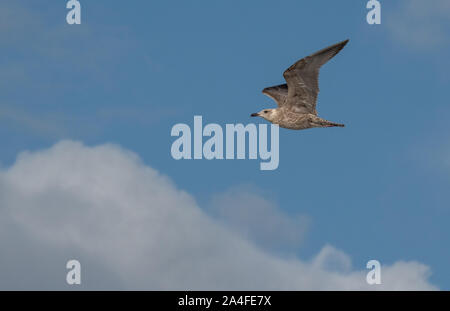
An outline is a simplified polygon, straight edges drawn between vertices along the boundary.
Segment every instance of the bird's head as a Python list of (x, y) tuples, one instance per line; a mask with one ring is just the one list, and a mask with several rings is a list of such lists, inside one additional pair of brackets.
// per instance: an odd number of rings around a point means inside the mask
[(275, 118), (277, 113), (276, 109), (264, 109), (257, 113), (253, 113), (252, 112), (251, 117), (256, 117), (258, 116), (263, 118), (267, 120), (268, 121), (272, 122)]

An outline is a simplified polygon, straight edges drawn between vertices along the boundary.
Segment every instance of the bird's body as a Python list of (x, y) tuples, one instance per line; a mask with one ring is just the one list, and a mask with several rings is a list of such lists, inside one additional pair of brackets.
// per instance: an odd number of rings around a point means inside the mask
[(300, 113), (294, 112), (289, 109), (283, 108), (276, 108), (274, 115), (270, 122), (278, 125), (283, 128), (299, 130), (317, 127), (329, 127), (338, 126), (342, 127), (345, 125), (332, 122), (321, 118), (316, 115), (308, 113)]
[(271, 87), (265, 88), (262, 92), (276, 101), (279, 107), (272, 109), (265, 109), (258, 113), (251, 114), (251, 116), (259, 116), (267, 120), (272, 123), (284, 128), (298, 130), (317, 127), (342, 127), (345, 125), (328, 121), (317, 116), (316, 105), (317, 97), (319, 92), (318, 79), (320, 67), (333, 57), (347, 44), (348, 40), (339, 43), (326, 48), (317, 52), (298, 61), (286, 70), (283, 75), (287, 83)]

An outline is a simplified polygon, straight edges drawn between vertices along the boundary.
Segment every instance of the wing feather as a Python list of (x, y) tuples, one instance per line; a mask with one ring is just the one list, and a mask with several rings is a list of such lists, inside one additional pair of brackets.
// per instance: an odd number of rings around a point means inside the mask
[(346, 45), (349, 40), (346, 40), (328, 47), (306, 57), (298, 61), (287, 69), (283, 74), (288, 86), (288, 92), (286, 100), (284, 104), (294, 111), (300, 113), (311, 113), (317, 115), (316, 104), (319, 91), (319, 85), (318, 81), (319, 77), (319, 71), (322, 65), (323, 65), (337, 54)]
[(288, 93), (288, 88), (287, 84), (281, 84), (263, 89), (262, 93), (270, 97), (281, 107), (284, 103), (287, 97)]

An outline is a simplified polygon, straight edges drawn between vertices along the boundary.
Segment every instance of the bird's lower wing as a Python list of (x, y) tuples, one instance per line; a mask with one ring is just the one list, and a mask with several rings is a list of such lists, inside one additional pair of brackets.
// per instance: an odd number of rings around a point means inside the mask
[(262, 90), (263, 91), (261, 92), (270, 97), (275, 101), (276, 101), (277, 105), (281, 107), (284, 103), (285, 102), (288, 95), (288, 88), (287, 84), (282, 84), (276, 86), (268, 87)]

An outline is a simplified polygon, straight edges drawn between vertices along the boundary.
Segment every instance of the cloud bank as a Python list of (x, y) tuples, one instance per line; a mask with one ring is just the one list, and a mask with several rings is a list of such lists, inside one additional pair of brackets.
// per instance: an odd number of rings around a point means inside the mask
[(264, 197), (263, 193), (251, 186), (247, 185), (240, 185), (222, 193), (213, 196), (212, 202), (206, 209), (208, 214), (233, 230), (239, 232), (241, 236), (251, 241), (260, 247), (268, 251), (286, 255), (293, 254), (298, 251), (300, 245), (306, 235), (311, 220), (306, 215), (288, 215), (282, 212), (275, 203)]
[[(350, 256), (328, 245), (312, 260), (306, 261), (296, 258), (283, 258), (262, 247), (253, 239), (245, 238), (240, 230), (205, 213), (191, 195), (177, 188), (171, 180), (145, 164), (133, 153), (113, 145), (89, 147), (78, 142), (64, 141), (46, 150), (20, 153), (14, 166), (0, 172), (0, 289), (73, 289), (65, 284), (65, 264), (70, 259), (79, 259), (82, 269), (82, 289), (205, 290), (354, 290), (358, 289), (415, 290), (432, 290), (437, 288), (428, 282), (429, 267), (416, 262), (397, 262), (392, 265), (382, 267), (382, 286), (369, 286), (366, 282), (366, 271), (352, 270)], [(269, 217), (277, 215), (273, 208), (265, 208)], [(250, 213), (258, 213), (251, 208)]]

